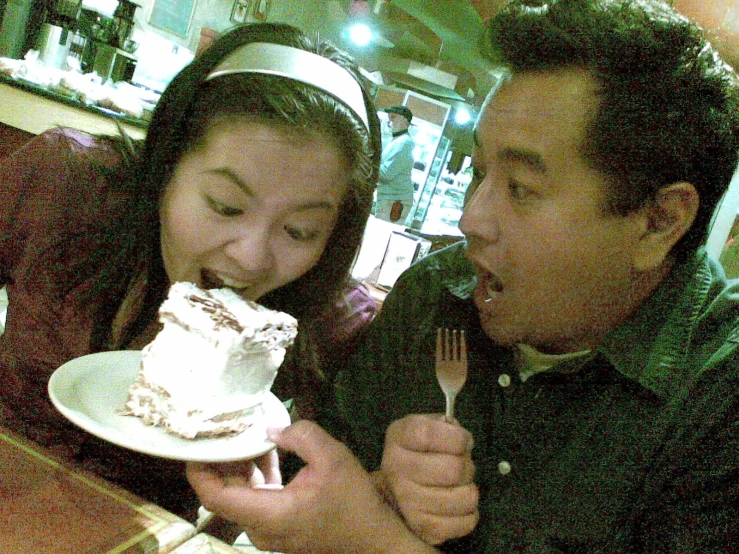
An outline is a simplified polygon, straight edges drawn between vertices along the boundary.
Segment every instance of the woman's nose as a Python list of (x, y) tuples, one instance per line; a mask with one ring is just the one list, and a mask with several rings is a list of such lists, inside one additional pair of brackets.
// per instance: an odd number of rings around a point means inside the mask
[(499, 238), (499, 227), (495, 191), (491, 183), (486, 179), (479, 186), (465, 206), (459, 225), (459, 229), (466, 237), (484, 240), (490, 242), (496, 242)]
[(261, 272), (269, 270), (274, 264), (275, 258), (271, 246), (268, 233), (256, 232), (250, 232), (233, 238), (225, 244), (224, 249), (225, 254), (237, 264), (241, 269), (251, 272)]

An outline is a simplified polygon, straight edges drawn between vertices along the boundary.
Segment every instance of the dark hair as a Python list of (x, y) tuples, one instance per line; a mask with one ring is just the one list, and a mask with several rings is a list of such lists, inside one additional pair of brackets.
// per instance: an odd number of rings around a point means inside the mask
[(682, 181), (694, 184), (701, 198), (696, 221), (673, 250), (678, 257), (685, 257), (704, 243), (713, 214), (737, 166), (739, 118), (737, 76), (718, 56), (699, 27), (664, 3), (651, 0), (512, 0), (489, 22), (486, 35), (492, 47), (489, 53), (512, 72), (543, 71), (580, 67), (589, 71), (599, 83), (600, 105), (588, 128), (582, 149), (590, 164), (609, 178), (608, 212), (625, 215), (652, 201), (660, 187)]
[[(302, 277), (270, 293), (259, 301), (266, 306), (288, 312), (299, 320), (300, 331), (290, 359), (302, 367), (305, 359), (310, 366), (317, 358), (311, 335), (317, 320), (337, 299), (350, 280), (351, 266), (361, 243), (379, 170), (380, 130), (375, 108), (358, 68), (349, 56), (330, 44), (312, 39), (297, 28), (284, 24), (254, 24), (234, 28), (214, 41), (210, 47), (177, 75), (164, 92), (156, 107), (144, 142), (131, 162), (132, 178), (120, 183), (135, 198), (122, 218), (117, 245), (130, 251), (129, 258), (147, 259), (149, 285), (145, 301), (146, 309), (128, 332), (132, 337), (152, 320), (167, 291), (165, 274), (160, 251), (160, 199), (177, 164), (184, 155), (199, 145), (213, 123), (234, 117), (274, 124), (299, 138), (320, 136), (335, 143), (349, 170), (349, 184), (334, 230), (318, 263)], [(347, 70), (361, 85), (370, 129), (344, 104), (322, 90), (292, 79), (259, 73), (237, 73), (206, 80), (211, 71), (230, 53), (241, 46), (255, 42), (275, 43), (306, 50), (330, 59)], [(131, 263), (120, 269), (110, 268), (107, 281), (120, 282), (130, 275)], [(125, 291), (119, 287), (116, 299)]]
[[(200, 143), (211, 122), (223, 117), (243, 116), (294, 130), (298, 136), (318, 133), (336, 143), (350, 170), (350, 184), (332, 235), (320, 260), (307, 274), (267, 296), (262, 301), (271, 307), (289, 312), (299, 319), (317, 315), (329, 299), (333, 300), (346, 282), (370, 212), (378, 169), (380, 146), (379, 124), (374, 116), (370, 122), (372, 132), (368, 133), (362, 122), (346, 106), (322, 90), (285, 77), (256, 73), (240, 73), (219, 77), (210, 81), (203, 80), (225, 56), (242, 45), (255, 42), (269, 42), (300, 48), (326, 57), (348, 70), (359, 82), (363, 82), (357, 67), (346, 54), (329, 44), (316, 42), (294, 27), (283, 24), (258, 24), (238, 27), (220, 37), (188, 67), (177, 75), (163, 95), (155, 110), (145, 144), (138, 179), (141, 188), (148, 191), (152, 222), (158, 236), (160, 197), (175, 166), (183, 155)], [(371, 99), (365, 94), (365, 104), (369, 114), (377, 113)]]

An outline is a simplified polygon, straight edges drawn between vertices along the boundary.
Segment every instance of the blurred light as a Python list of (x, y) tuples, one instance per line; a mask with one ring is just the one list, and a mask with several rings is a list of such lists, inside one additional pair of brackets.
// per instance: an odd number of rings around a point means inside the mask
[(360, 46), (364, 46), (373, 40), (373, 35), (369, 27), (365, 24), (354, 24), (349, 30), (349, 34), (350, 38), (356, 45)]
[(454, 118), (456, 123), (462, 125), (466, 125), (472, 118), (470, 112), (464, 108), (456, 110)]

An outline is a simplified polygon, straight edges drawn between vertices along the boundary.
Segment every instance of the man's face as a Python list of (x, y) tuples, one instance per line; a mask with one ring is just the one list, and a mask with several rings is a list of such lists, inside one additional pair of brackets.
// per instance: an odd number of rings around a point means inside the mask
[(459, 226), (468, 239), (468, 256), (475, 263), (478, 279), (475, 300), (485, 332), (500, 344), (524, 343), (548, 352), (571, 352), (595, 347), (606, 333), (619, 325), (646, 295), (633, 260), (645, 224), (639, 213), (623, 217), (604, 213), (605, 177), (586, 163), (581, 151), (587, 123), (598, 106), (595, 80), (583, 71), (569, 70), (549, 73), (523, 72), (502, 86), (485, 107), (478, 122), (473, 164), (480, 182), (464, 213)]
[(389, 113), (388, 116), (390, 128), (394, 132), (398, 132), (407, 129), (409, 125), (408, 120), (402, 115), (395, 113)]

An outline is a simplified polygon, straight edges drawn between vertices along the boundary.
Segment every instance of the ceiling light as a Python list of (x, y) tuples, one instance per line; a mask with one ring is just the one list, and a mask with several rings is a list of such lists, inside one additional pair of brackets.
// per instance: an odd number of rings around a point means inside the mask
[(373, 34), (369, 27), (365, 24), (361, 23), (360, 24), (356, 24), (350, 27), (349, 32), (349, 37), (356, 45), (361, 46), (366, 46), (373, 38)]
[(472, 118), (470, 112), (465, 108), (461, 108), (457, 110), (456, 109), (454, 118), (456, 123), (460, 125), (464, 125), (468, 123)]

